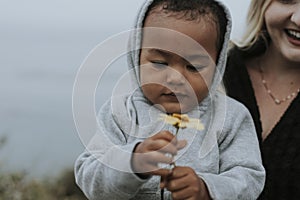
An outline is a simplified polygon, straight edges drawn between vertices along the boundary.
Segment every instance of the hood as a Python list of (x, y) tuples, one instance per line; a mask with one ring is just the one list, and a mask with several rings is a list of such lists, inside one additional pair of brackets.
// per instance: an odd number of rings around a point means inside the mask
[[(131, 71), (131, 75), (132, 83), (134, 88), (139, 88), (140, 84), (139, 59), (142, 42), (142, 30), (147, 11), (149, 10), (149, 6), (153, 3), (153, 0), (146, 0), (139, 10), (135, 23), (133, 31), (131, 32), (131, 36), (129, 40), (128, 47), (128, 57), (127, 57), (129, 69)], [(228, 44), (230, 39), (230, 35), (232, 24), (231, 16), (229, 11), (227, 7), (221, 2), (217, 0), (213, 0), (216, 2), (222, 7), (226, 15), (227, 24), (225, 34), (219, 37), (225, 37), (216, 63), (216, 68), (211, 85), (209, 89), (209, 95), (205, 98), (201, 104), (205, 104), (211, 101), (211, 99), (214, 95), (219, 87), (220, 86), (225, 69), (227, 56)]]

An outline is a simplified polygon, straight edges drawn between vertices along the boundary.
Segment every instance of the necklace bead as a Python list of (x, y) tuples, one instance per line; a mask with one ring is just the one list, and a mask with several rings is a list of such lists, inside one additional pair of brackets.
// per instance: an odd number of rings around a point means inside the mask
[(275, 99), (275, 103), (278, 104), (282, 103), (281, 102), (279, 99)]
[(266, 91), (271, 98), (277, 106), (278, 105), (279, 105), (284, 102), (291, 99), (297, 95), (300, 91), (300, 88), (297, 89), (297, 91), (292, 93), (288, 95), (282, 99), (281, 100), (275, 97), (272, 92), (269, 88), (267, 84), (267, 82), (264, 78), (264, 73), (262, 68), (259, 63), (258, 66), (259, 64), (259, 71), (261, 75), (261, 80), (264, 87)]

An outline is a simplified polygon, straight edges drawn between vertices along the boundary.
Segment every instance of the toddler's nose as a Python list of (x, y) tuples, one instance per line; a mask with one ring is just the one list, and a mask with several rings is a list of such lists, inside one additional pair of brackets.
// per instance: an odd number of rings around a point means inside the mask
[(171, 67), (169, 67), (167, 73), (167, 83), (172, 84), (184, 84), (185, 82), (185, 78), (182, 73), (183, 73), (183, 69), (179, 68), (180, 69), (175, 69)]

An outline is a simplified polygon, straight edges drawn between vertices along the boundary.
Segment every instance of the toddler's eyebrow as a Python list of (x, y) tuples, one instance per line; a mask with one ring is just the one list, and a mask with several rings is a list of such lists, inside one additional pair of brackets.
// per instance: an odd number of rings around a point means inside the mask
[(200, 54), (191, 55), (187, 55), (185, 58), (189, 61), (199, 60), (202, 61), (210, 61), (210, 56), (206, 54), (202, 54), (198, 53)]
[[(205, 59), (210, 60), (210, 58), (207, 54), (203, 53), (204, 54), (198, 53), (200, 54), (188, 55), (184, 57), (188, 60), (201, 60)], [(168, 57), (171, 56), (172, 53), (168, 51), (163, 50), (159, 49), (151, 48), (147, 50), (149, 51), (147, 52), (155, 54), (159, 54), (164, 57)]]
[(147, 52), (155, 54), (159, 54), (164, 57), (168, 57), (171, 56), (171, 52), (169, 52), (164, 50), (152, 48), (147, 50), (149, 51)]

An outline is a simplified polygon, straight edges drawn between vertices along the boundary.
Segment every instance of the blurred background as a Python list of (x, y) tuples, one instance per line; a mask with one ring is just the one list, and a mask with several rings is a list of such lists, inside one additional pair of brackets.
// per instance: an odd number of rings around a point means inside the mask
[[(28, 0), (24, 1), (18, 0), (0, 0), (0, 148), (0, 200), (3, 193), (1, 186), (5, 177), (9, 183), (16, 184), (10, 189), (14, 191), (21, 190), (10, 199), (23, 199), (22, 194), (24, 187), (18, 188), (18, 180), (24, 185), (26, 181), (36, 185), (40, 181), (50, 184), (51, 180), (60, 181), (70, 178), (70, 185), (73, 180), (72, 173), (74, 162), (84, 148), (76, 131), (72, 114), (72, 91), (77, 71), (84, 60), (94, 47), (109, 37), (131, 28), (137, 11), (141, 4), (141, 0), (118, 1), (114, 0), (107, 1), (101, 0)], [(245, 23), (246, 12), (249, 4), (249, 0), (221, 0), (230, 8), (233, 19), (233, 26), (232, 39), (237, 39), (241, 36)], [(118, 70), (111, 70), (101, 84), (108, 87), (97, 92), (96, 99), (97, 110), (105, 100), (109, 98), (111, 91), (110, 77), (118, 77), (122, 73)]]

